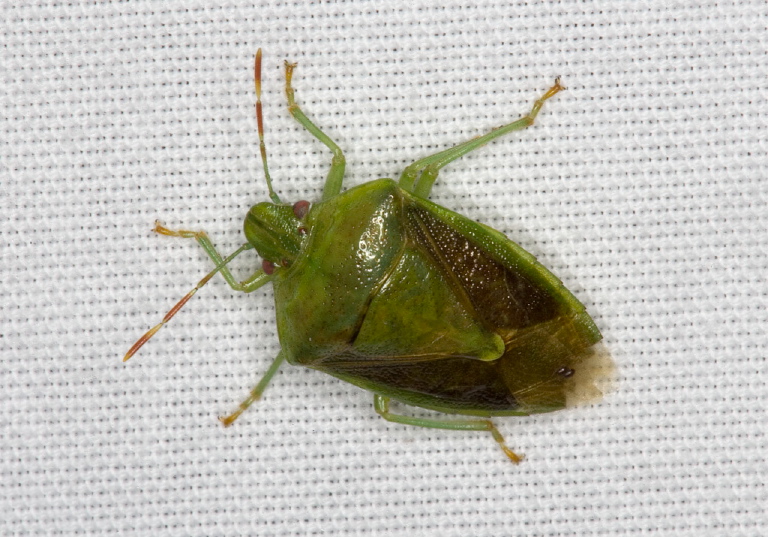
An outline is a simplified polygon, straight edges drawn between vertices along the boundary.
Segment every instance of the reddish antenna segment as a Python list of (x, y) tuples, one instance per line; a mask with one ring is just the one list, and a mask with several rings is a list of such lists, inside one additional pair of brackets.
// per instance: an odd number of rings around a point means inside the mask
[(263, 115), (261, 97), (261, 76), (262, 50), (258, 49), (255, 59), (254, 71), (255, 91), (257, 99), (256, 104), (256, 113), (260, 150), (265, 178), (267, 185), (270, 197), (274, 203), (281, 204), (282, 202), (273, 189), (271, 179), (268, 168), (266, 147), (264, 138)]

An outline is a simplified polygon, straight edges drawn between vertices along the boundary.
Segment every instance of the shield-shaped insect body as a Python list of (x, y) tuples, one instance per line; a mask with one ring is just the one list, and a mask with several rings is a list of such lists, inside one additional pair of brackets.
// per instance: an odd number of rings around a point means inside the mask
[[(341, 192), (345, 163), (341, 149), (307, 118), (296, 103), (291, 81), (295, 65), (286, 63), (286, 88), (289, 110), (296, 120), (334, 153), (321, 201), (283, 204), (273, 190), (267, 167), (260, 94), (261, 50), (256, 59), (257, 119), (266, 179), (272, 201), (256, 204), (247, 214), (244, 227), (247, 242), (226, 259), (219, 254), (204, 232), (172, 231), (158, 224), (154, 230), (165, 235), (196, 238), (215, 263), (215, 268), (127, 353), (127, 360), (218, 271), (234, 289), (249, 292), (269, 282), (273, 283), (281, 351), (263, 378), (236, 412), (222, 420), (228, 426), (261, 394), (283, 361), (316, 369), (373, 392), (375, 410), (389, 421), (431, 428), (489, 431), (512, 461), (521, 460), (505, 443), (490, 417), (541, 413), (565, 408), (573, 396), (593, 388), (593, 370), (584, 366), (601, 334), (582, 304), (533, 256), (500, 233), (426, 199), (441, 167), (500, 136), (531, 125), (545, 101), (563, 89), (558, 80), (535, 104), (526, 116), (477, 138), (422, 159), (405, 168), (399, 180), (381, 179)], [(243, 282), (236, 281), (226, 264), (242, 251), (254, 248), (263, 259), (261, 268)], [(390, 412), (390, 399), (422, 408), (467, 416), (462, 419), (409, 417)]]

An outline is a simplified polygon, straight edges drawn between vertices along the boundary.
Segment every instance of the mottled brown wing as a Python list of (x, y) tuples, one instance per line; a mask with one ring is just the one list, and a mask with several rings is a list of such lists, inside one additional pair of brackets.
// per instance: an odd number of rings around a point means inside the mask
[[(504, 253), (504, 244), (490, 244), (497, 252), (490, 251), (487, 244), (483, 245), (479, 236), (485, 229), (473, 222), (475, 229), (459, 229), (456, 225), (458, 216), (443, 209), (438, 213), (422, 203), (411, 203), (406, 208), (407, 229), (411, 238), (433, 257), (448, 280), (459, 292), (464, 294), (472, 305), (477, 316), (490, 327), (506, 332), (518, 330), (554, 319), (568, 313), (568, 304), (556, 295), (565, 289), (560, 285), (547, 285), (550, 281), (540, 278), (522, 258), (511, 259), (505, 264), (501, 258)], [(539, 270), (547, 270), (537, 264)]]

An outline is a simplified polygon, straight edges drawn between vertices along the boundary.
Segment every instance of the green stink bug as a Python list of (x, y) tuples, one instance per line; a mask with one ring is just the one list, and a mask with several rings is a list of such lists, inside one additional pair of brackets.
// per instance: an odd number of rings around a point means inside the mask
[[(295, 101), (292, 80), (295, 64), (285, 63), (285, 87), (290, 114), (334, 154), (320, 202), (284, 204), (273, 190), (267, 164), (261, 100), (261, 49), (255, 59), (256, 116), (265, 177), (271, 201), (252, 206), (244, 221), (246, 243), (224, 259), (204, 232), (172, 231), (157, 223), (156, 233), (196, 239), (213, 261), (216, 267), (127, 352), (126, 361), (219, 271), (233, 289), (249, 293), (271, 281), (274, 290), (280, 353), (248, 398), (223, 423), (229, 426), (263, 391), (284, 361), (317, 369), (373, 392), (375, 410), (388, 421), (431, 428), (489, 431), (512, 462), (521, 460), (507, 445), (490, 417), (550, 412), (566, 407), (571, 394), (590, 386), (594, 380), (583, 364), (602, 335), (582, 304), (530, 254), (497, 231), (426, 200), (441, 167), (500, 136), (532, 125), (544, 102), (563, 89), (558, 79), (523, 118), (468, 141), (415, 162), (404, 169), (398, 182), (384, 178), (341, 192), (346, 161), (340, 148), (306, 117)], [(226, 265), (247, 249), (255, 249), (263, 259), (262, 267), (246, 280), (238, 283)], [(428, 410), (471, 416), (460, 421), (394, 415), (389, 409), (390, 399)]]

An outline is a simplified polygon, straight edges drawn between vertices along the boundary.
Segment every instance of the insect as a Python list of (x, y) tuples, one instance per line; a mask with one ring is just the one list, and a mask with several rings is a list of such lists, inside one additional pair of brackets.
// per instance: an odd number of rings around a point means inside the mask
[[(522, 459), (507, 446), (491, 417), (549, 412), (566, 407), (571, 393), (594, 381), (589, 372), (580, 369), (602, 335), (582, 304), (529, 253), (497, 231), (426, 200), (442, 167), (498, 137), (531, 126), (545, 102), (563, 89), (559, 80), (535, 102), (528, 115), (485, 134), (407, 165), (397, 181), (382, 178), (341, 192), (346, 161), (340, 148), (305, 115), (295, 100), (292, 78), (296, 64), (285, 63), (285, 88), (290, 114), (333, 154), (320, 202), (283, 203), (273, 189), (267, 163), (261, 96), (261, 49), (255, 59), (256, 116), (264, 174), (271, 201), (255, 204), (244, 219), (245, 244), (224, 259), (203, 231), (171, 230), (157, 223), (154, 231), (164, 235), (196, 239), (216, 266), (126, 353), (127, 361), (218, 272), (235, 291), (251, 292), (271, 282), (274, 290), (278, 336), (282, 348), (263, 377), (234, 413), (220, 420), (228, 427), (258, 398), (284, 361), (316, 369), (373, 392), (375, 412), (391, 422), (430, 428), (489, 432), (510, 460), (516, 463)], [(263, 260), (260, 269), (239, 283), (226, 264), (248, 249), (255, 249)], [(464, 415), (463, 419), (411, 417), (390, 412), (390, 400), (438, 412)]]

